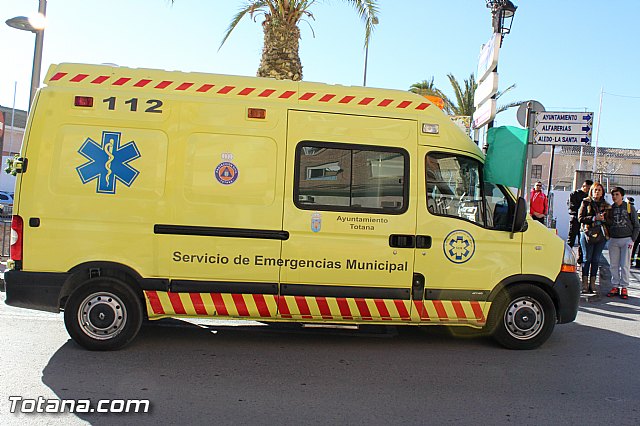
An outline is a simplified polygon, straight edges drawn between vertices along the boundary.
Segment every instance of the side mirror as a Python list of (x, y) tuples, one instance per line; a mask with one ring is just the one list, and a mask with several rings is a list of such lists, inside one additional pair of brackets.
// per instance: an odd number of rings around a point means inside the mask
[(512, 226), (512, 231), (513, 233), (522, 231), (525, 224), (526, 224), (527, 208), (527, 204), (524, 198), (519, 197), (517, 201), (515, 211), (514, 218)]

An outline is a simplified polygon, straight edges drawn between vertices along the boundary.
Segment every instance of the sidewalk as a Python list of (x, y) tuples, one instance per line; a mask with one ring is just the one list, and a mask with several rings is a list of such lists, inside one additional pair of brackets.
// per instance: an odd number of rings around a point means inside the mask
[[(609, 300), (606, 295), (612, 287), (611, 282), (611, 278), (609, 258), (609, 252), (606, 248), (601, 255), (597, 284), (597, 292), (595, 295), (581, 294), (581, 302), (585, 301), (590, 302), (604, 299)], [(640, 269), (634, 268), (630, 268), (629, 290), (629, 298), (640, 298)]]

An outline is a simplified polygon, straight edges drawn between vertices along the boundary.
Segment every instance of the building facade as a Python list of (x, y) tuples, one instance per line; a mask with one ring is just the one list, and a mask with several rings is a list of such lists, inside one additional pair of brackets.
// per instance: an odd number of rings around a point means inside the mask
[[(553, 155), (553, 169), (551, 183), (549, 180), (552, 155), (552, 147), (548, 146), (544, 152), (532, 160), (531, 179), (530, 185), (539, 180), (543, 182), (546, 187), (550, 185), (551, 189), (560, 191), (564, 190), (569, 191), (574, 190), (574, 180), (578, 180), (578, 185), (586, 178), (593, 178), (592, 174), (595, 148), (591, 146), (556, 146)], [(640, 149), (606, 148), (598, 148), (596, 159), (596, 171), (595, 180), (601, 181), (606, 189), (615, 186), (621, 186), (631, 193), (640, 193)]]
[(14, 109), (0, 105), (0, 113), (4, 120), (2, 136), (0, 136), (0, 145), (3, 157), (6, 156), (11, 156), (20, 152), (21, 145), (25, 130), (27, 118), (27, 112), (22, 110)]

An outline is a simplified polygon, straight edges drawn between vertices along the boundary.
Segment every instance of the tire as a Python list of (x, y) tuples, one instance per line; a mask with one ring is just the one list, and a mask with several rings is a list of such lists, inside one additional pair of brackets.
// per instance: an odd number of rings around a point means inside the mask
[(551, 335), (557, 322), (555, 306), (549, 295), (543, 290), (536, 286), (529, 284), (521, 284), (504, 289), (494, 301), (489, 314), (488, 329), (495, 340), (503, 346), (510, 349), (526, 350), (535, 349), (544, 343)]
[(88, 280), (72, 292), (66, 303), (64, 311), (64, 318), (66, 329), (73, 340), (80, 345), (89, 350), (114, 350), (122, 347), (129, 343), (135, 338), (141, 327), (143, 316), (142, 305), (138, 295), (131, 286), (115, 278), (107, 277), (99, 277)]

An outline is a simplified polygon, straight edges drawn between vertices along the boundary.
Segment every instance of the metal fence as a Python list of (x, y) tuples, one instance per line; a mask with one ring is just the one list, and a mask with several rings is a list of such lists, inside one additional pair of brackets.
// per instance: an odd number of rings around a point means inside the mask
[(609, 193), (612, 188), (618, 186), (624, 188), (626, 194), (640, 194), (640, 176), (635, 175), (600, 173), (593, 174), (592, 172), (582, 171), (576, 171), (576, 177), (575, 182), (578, 188), (585, 179), (591, 179), (594, 181), (600, 182), (604, 187), (606, 193)]
[(608, 194), (615, 186), (622, 187), (625, 191), (625, 193), (632, 194), (640, 194), (640, 176), (634, 175), (608, 174), (596, 173), (594, 181), (600, 181)]

